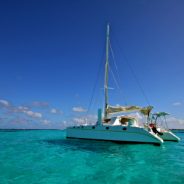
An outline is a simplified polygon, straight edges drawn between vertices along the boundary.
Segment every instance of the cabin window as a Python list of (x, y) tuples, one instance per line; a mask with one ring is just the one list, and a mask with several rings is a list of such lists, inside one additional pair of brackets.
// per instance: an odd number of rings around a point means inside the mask
[(112, 120), (110, 119), (104, 119), (105, 124), (106, 123), (108, 123)]
[(128, 119), (124, 117), (121, 117), (119, 120), (119, 121), (121, 124), (122, 125), (127, 125)]
[(121, 130), (127, 130), (127, 128), (125, 127)]
[(110, 129), (108, 128), (110, 127), (106, 127), (106, 130)]

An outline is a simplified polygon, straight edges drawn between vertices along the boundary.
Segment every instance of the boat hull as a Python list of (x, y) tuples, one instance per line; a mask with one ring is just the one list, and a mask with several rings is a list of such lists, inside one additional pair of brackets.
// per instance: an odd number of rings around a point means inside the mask
[(163, 139), (165, 141), (173, 141), (177, 142), (180, 141), (180, 138), (175, 135), (175, 134), (170, 131), (161, 132), (163, 133), (163, 135), (159, 135), (159, 137)]
[(151, 132), (146, 131), (144, 128), (137, 127), (117, 126), (79, 126), (77, 127), (71, 127), (67, 128), (66, 132), (67, 134), (67, 138), (71, 138), (90, 139), (99, 140), (114, 141), (123, 142), (142, 143), (161, 144), (163, 143), (163, 140), (155, 134)]

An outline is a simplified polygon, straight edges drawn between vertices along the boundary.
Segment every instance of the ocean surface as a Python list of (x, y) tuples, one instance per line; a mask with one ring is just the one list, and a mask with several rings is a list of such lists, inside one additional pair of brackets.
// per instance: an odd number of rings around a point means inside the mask
[(148, 184), (175, 184), (184, 183), (184, 133), (176, 133), (182, 139), (180, 143), (170, 142), (165, 143), (161, 146), (150, 145), (142, 144), (119, 144), (110, 142), (67, 139), (65, 137), (65, 131), (57, 130), (20, 130), (15, 131), (1, 130), (0, 133), (0, 184), (137, 184), (141, 183)]

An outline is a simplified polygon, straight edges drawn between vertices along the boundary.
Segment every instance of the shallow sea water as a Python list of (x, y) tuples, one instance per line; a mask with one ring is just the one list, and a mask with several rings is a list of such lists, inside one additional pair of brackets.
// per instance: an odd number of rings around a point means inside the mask
[(71, 139), (65, 139), (65, 131), (57, 130), (21, 130), (19, 131), (0, 131), (0, 184), (84, 184), (137, 184), (141, 183), (148, 184), (175, 184), (184, 183), (184, 133), (176, 133), (182, 139), (179, 143), (171, 142), (165, 142), (162, 146), (158, 146), (143, 144), (119, 144), (111, 142), (95, 141)]

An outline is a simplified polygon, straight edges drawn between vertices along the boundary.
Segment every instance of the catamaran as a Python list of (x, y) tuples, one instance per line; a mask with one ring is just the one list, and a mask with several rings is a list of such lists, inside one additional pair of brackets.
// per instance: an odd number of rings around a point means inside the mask
[[(170, 113), (162, 112), (156, 112), (158, 113), (153, 113), (151, 119), (152, 119), (151, 126), (155, 126), (155, 127), (158, 132), (158, 136), (162, 138), (165, 141), (176, 141), (176, 142), (180, 141), (180, 138), (174, 134), (174, 133), (169, 130), (166, 120), (166, 116), (170, 115), (168, 114)], [(160, 123), (158, 123), (158, 121), (160, 118)], [(164, 121), (161, 121), (162, 120)]]
[(69, 138), (90, 139), (97, 140), (112, 141), (138, 143), (148, 143), (161, 145), (164, 142), (163, 139), (153, 132), (151, 128), (139, 125), (137, 119), (129, 116), (124, 115), (112, 116), (117, 113), (121, 113), (134, 112), (136, 111), (141, 113), (146, 116), (149, 116), (150, 112), (152, 109), (151, 105), (147, 107), (131, 106), (113, 106), (109, 105), (108, 100), (108, 83), (109, 61), (109, 36), (110, 28), (107, 24), (106, 41), (106, 51), (105, 74), (105, 79), (104, 83), (105, 91), (104, 95), (105, 97), (105, 101), (104, 116), (102, 119), (102, 111), (100, 108), (98, 111), (98, 120), (95, 125), (85, 125), (68, 127), (66, 130), (66, 137)]

